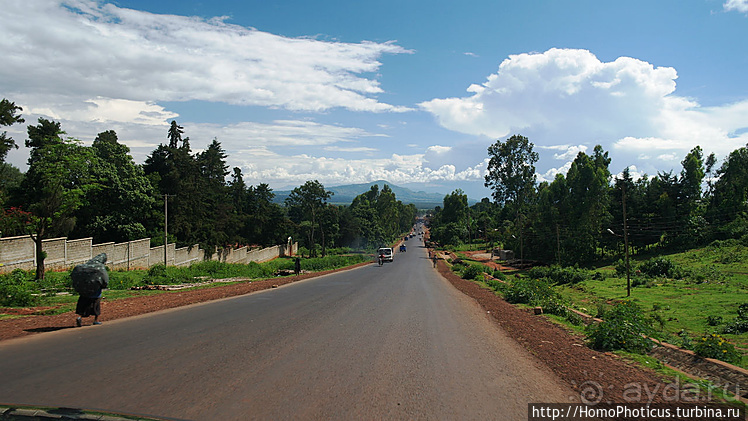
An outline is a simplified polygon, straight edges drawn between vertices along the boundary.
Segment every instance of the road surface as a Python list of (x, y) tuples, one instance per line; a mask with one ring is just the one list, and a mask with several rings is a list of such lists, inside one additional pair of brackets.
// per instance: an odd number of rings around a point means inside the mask
[(407, 242), (408, 252), (395, 254), (394, 262), (379, 266), (374, 264), (309, 280), (258, 293), (90, 326), (0, 342), (0, 404), (23, 404), (96, 409), (188, 420), (274, 419), (526, 419), (528, 402), (569, 402), (574, 392), (495, 325), (475, 302), (458, 292), (434, 270), (421, 243), (416, 237)]

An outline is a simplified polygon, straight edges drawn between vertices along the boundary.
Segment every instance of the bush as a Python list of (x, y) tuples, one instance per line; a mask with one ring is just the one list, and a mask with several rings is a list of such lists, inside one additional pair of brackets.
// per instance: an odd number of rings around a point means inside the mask
[(460, 276), (464, 279), (470, 280), (475, 279), (478, 275), (483, 273), (482, 269), (479, 265), (471, 264), (467, 264), (462, 270)]
[(738, 306), (738, 315), (733, 321), (729, 323), (723, 328), (722, 333), (731, 334), (739, 334), (743, 333), (748, 332), (748, 303), (744, 303)]
[(586, 334), (591, 348), (604, 351), (621, 350), (642, 354), (650, 350), (653, 346), (653, 341), (641, 335), (653, 337), (655, 332), (652, 326), (652, 321), (646, 318), (639, 307), (630, 301), (624, 301), (605, 312), (605, 318), (601, 323), (588, 326)]
[(28, 279), (28, 275), (22, 270), (17, 269), (9, 274), (4, 275), (0, 277), (0, 306), (15, 307), (25, 307), (34, 305), (39, 299), (32, 294), (37, 285), (33, 281)]
[(688, 333), (685, 329), (681, 329), (681, 330), (678, 335), (679, 336), (681, 340), (680, 347), (684, 349), (691, 350), (693, 349), (693, 343)]
[(708, 326), (717, 326), (721, 324), (722, 324), (723, 320), (721, 316), (707, 316), (706, 321)]
[(741, 354), (736, 351), (734, 345), (721, 336), (713, 333), (703, 335), (695, 344), (693, 347), (694, 352), (703, 357), (718, 359), (726, 362), (739, 364), (741, 362), (742, 358)]
[(490, 279), (485, 281), (488, 286), (495, 291), (500, 292), (504, 292), (507, 287), (507, 285), (497, 280)]
[(336, 255), (351, 254), (354, 250), (349, 247), (341, 247), (339, 248), (330, 248), (326, 249), (327, 256), (328, 255)]
[(688, 279), (693, 282), (698, 284), (706, 282), (716, 282), (725, 280), (727, 277), (724, 272), (718, 269), (715, 266), (711, 265), (710, 266), (706, 266), (694, 268), (688, 271), (684, 271)]
[(528, 271), (528, 275), (534, 278), (541, 279), (545, 278), (558, 285), (575, 284), (586, 280), (591, 279), (592, 275), (587, 271), (582, 269), (571, 267), (562, 267), (557, 265), (553, 265), (549, 267), (534, 267)]
[[(627, 274), (627, 268), (625, 260), (621, 259), (620, 259), (616, 262), (615, 267), (615, 269), (617, 277), (621, 278), (625, 278)], [(629, 276), (631, 273), (631, 265), (629, 261)]]
[(143, 271), (138, 270), (136, 271), (116, 270), (109, 273), (109, 289), (116, 290), (128, 290), (135, 286), (141, 286), (144, 284), (143, 280), (144, 276)]
[(492, 274), (493, 277), (500, 280), (504, 280), (504, 282), (507, 278), (507, 277), (502, 271), (498, 270), (494, 270)]
[(681, 278), (683, 275), (683, 271), (672, 261), (665, 257), (659, 256), (650, 259), (644, 262), (639, 266), (638, 270), (647, 275), (653, 277)]
[(362, 254), (348, 256), (342, 255), (320, 257), (316, 258), (304, 259), (301, 260), (301, 269), (305, 271), (318, 271), (334, 269), (351, 265), (367, 261), (371, 258)]
[(157, 264), (149, 268), (144, 278), (144, 281), (146, 284), (153, 285), (165, 284), (170, 283), (171, 279), (167, 277), (167, 267), (162, 264)]
[(509, 303), (516, 304), (533, 304), (541, 301), (545, 298), (557, 294), (552, 290), (552, 286), (547, 281), (539, 280), (533, 280), (522, 278), (517, 278), (505, 291), (505, 298)]

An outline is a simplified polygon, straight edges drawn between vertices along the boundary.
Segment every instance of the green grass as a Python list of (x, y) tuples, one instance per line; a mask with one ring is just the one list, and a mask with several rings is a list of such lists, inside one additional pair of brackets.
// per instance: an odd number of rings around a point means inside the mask
[[(714, 242), (711, 246), (685, 252), (665, 255), (650, 255), (631, 259), (631, 296), (627, 298), (627, 285), (625, 275), (617, 275), (614, 262), (596, 269), (598, 280), (590, 279), (571, 285), (558, 285), (554, 287), (573, 308), (594, 316), (617, 301), (630, 299), (643, 309), (644, 313), (654, 321), (654, 327), (663, 340), (678, 346), (689, 343), (680, 336), (684, 331), (693, 343), (704, 334), (718, 333), (732, 343), (743, 356), (741, 367), (748, 368), (748, 332), (737, 334), (722, 334), (722, 329), (736, 318), (739, 304), (748, 303), (748, 248), (735, 241)], [(637, 268), (645, 261), (656, 256), (661, 256), (673, 262), (678, 270), (678, 278), (652, 278), (636, 273)], [(711, 325), (707, 322), (710, 317), (720, 323)], [(469, 261), (464, 254), (458, 252), (458, 256), (464, 260)]]
[[(653, 278), (643, 280), (633, 275), (631, 283), (638, 279), (642, 285), (631, 288), (631, 299), (644, 309), (645, 313), (656, 320), (655, 328), (663, 334), (663, 339), (678, 346), (682, 341), (678, 335), (684, 329), (692, 339), (705, 333), (719, 333), (724, 325), (736, 318), (738, 306), (748, 301), (748, 248), (738, 245), (705, 248), (666, 256), (687, 273), (682, 279)], [(587, 280), (575, 285), (556, 286), (563, 297), (572, 303), (573, 307), (588, 314), (596, 315), (599, 307), (616, 300), (626, 299), (626, 278), (617, 277), (612, 266), (597, 269), (606, 276), (602, 280)], [(748, 368), (748, 333), (722, 335), (737, 346), (744, 357), (741, 366)], [(707, 323), (707, 316), (721, 317), (722, 323), (714, 327)], [(632, 267), (636, 267), (638, 262), (632, 262)]]

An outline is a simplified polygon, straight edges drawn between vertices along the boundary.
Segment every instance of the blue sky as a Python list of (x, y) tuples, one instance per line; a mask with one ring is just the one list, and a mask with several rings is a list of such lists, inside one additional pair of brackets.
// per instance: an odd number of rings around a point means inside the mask
[[(528, 137), (540, 155), (536, 168), (540, 181), (565, 172), (577, 153), (601, 144), (611, 156), (614, 175), (629, 166), (636, 175), (679, 170), (684, 155), (697, 144), (720, 159), (748, 142), (748, 0), (568, 1), (267, 1), (32, 1), (4, 0), (0, 20), (0, 51), (0, 95), (23, 107), (26, 123), (7, 130), (22, 146), (26, 128), (41, 116), (58, 120), (69, 135), (89, 144), (98, 132), (114, 129), (139, 163), (165, 138), (170, 120), (177, 119), (196, 152), (217, 138), (229, 154), (228, 165), (240, 167), (248, 184), (267, 183), (279, 191), (315, 178), (327, 186), (385, 180), (415, 189), (448, 193), (459, 187), (475, 200), (491, 194), (483, 185), (488, 145), (517, 133)], [(22, 147), (7, 159), (23, 169), (29, 152)]]

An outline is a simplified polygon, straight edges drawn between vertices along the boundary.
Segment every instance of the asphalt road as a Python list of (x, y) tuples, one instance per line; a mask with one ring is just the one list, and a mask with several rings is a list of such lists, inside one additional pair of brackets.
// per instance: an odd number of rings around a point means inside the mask
[(0, 404), (25, 404), (98, 409), (180, 419), (200, 420), (261, 419), (527, 419), (527, 402), (568, 402), (573, 394), (559, 379), (491, 322), (476, 303), (458, 292), (434, 270), (417, 237), (408, 241), (408, 252), (395, 254), (395, 261), (380, 267), (374, 264), (249, 295), (76, 329), (68, 329), (0, 343)]

